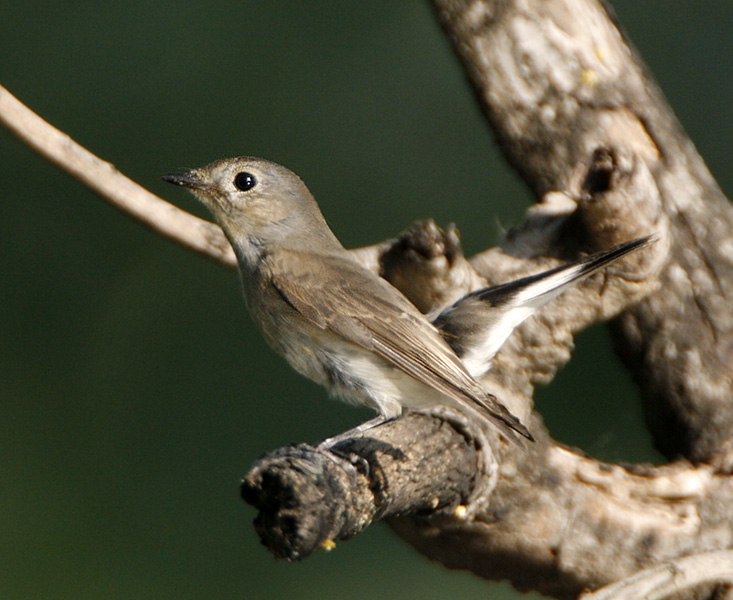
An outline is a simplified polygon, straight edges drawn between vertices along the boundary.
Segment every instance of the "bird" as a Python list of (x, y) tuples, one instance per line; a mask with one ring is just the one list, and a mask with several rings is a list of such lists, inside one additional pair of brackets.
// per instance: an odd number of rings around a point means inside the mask
[(328, 389), (332, 395), (349, 403), (372, 407), (378, 415), (351, 431), (362, 432), (401, 415), (404, 410), (446, 406), (491, 425), (506, 438), (521, 445), (518, 437), (534, 440), (528, 428), (476, 380), (513, 329), (561, 291), (622, 256), (649, 243), (646, 237), (544, 273), (469, 294), (430, 319), (392, 285), (354, 260), (330, 229), (309, 189), (295, 173), (276, 163), (260, 158), (243, 156), (218, 160), (202, 168), (161, 176), (166, 181), (188, 189), (208, 208), (235, 250), (244, 297), (251, 317), (270, 346), (298, 372)]

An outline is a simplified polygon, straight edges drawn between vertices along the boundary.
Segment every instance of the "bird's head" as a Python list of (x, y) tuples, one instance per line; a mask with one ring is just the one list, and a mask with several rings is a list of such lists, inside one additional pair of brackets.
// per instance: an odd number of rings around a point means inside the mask
[(249, 255), (255, 246), (267, 250), (275, 243), (294, 249), (305, 249), (315, 243), (331, 243), (335, 240), (310, 192), (300, 178), (285, 167), (261, 158), (247, 157), (238, 157), (215, 161), (207, 166), (182, 173), (163, 175), (165, 181), (188, 188), (211, 212), (236, 250), (244, 249)]

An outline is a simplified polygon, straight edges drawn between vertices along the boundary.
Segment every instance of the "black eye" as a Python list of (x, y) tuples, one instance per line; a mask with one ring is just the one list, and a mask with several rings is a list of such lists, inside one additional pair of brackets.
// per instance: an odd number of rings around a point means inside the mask
[(240, 172), (235, 175), (234, 182), (235, 187), (241, 191), (247, 191), (253, 188), (257, 185), (257, 180), (253, 174), (246, 172)]

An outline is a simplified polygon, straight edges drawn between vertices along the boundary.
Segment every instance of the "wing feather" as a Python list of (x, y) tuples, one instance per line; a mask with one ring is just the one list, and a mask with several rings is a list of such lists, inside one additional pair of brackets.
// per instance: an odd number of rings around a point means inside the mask
[[(300, 252), (296, 258), (286, 251), (278, 253), (277, 260), (270, 260), (270, 277), (279, 294), (299, 313), (320, 328), (332, 331), (349, 341), (378, 355), (404, 372), (452, 399), (459, 405), (489, 417), (511, 435), (513, 430), (532, 440), (527, 428), (492, 395), (486, 392), (468, 372), (462, 362), (436, 329), (403, 295), (385, 281), (344, 256), (315, 256), (309, 261)], [(309, 285), (302, 285), (306, 277)]]

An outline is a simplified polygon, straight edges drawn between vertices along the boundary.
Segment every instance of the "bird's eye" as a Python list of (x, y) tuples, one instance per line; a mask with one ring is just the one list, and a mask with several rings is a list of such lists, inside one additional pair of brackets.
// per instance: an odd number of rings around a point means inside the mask
[(237, 189), (241, 191), (247, 191), (253, 188), (257, 185), (257, 180), (253, 174), (246, 172), (240, 172), (236, 174), (234, 180), (234, 184)]

